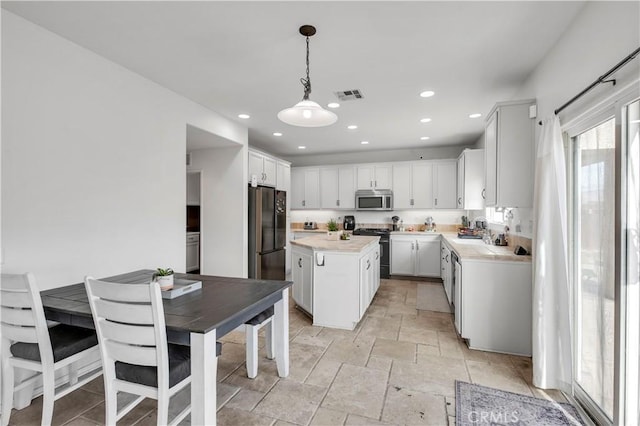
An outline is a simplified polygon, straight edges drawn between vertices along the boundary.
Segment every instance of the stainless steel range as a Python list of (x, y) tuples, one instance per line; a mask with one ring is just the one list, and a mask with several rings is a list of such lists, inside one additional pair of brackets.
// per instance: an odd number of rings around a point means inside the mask
[(353, 231), (353, 235), (374, 236), (379, 236), (380, 252), (381, 256), (380, 261), (380, 278), (390, 278), (390, 229), (386, 228), (358, 228)]

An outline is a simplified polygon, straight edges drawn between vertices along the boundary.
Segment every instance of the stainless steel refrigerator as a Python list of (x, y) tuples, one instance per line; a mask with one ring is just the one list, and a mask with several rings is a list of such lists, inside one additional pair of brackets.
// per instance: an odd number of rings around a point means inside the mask
[(249, 187), (249, 269), (249, 278), (275, 280), (285, 280), (286, 215), (286, 192), (264, 187)]

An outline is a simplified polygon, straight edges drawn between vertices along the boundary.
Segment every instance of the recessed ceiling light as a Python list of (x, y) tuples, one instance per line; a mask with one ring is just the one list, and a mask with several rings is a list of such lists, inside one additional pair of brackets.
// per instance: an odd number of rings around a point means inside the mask
[(340, 106), (340, 104), (335, 102), (332, 102), (326, 105), (330, 108), (339, 108)]
[(470, 118), (477, 118), (481, 117), (481, 114), (479, 113), (472, 113), (474, 114), (470, 114), (469, 117)]
[(273, 136), (275, 136), (279, 137), (283, 135), (281, 132), (275, 132), (274, 131)]
[(420, 96), (425, 98), (433, 96), (435, 93), (435, 92), (428, 90), (430, 91), (424, 91), (420, 93)]
[(358, 128), (358, 126), (356, 125), (350, 125), (346, 127), (350, 130), (354, 130)]
[(298, 149), (302, 150), (306, 149), (306, 146), (298, 146)]
[(246, 114), (242, 113), (244, 114), (239, 114), (238, 117), (242, 119), (249, 119), (250, 117), (250, 115)]
[(361, 141), (360, 143), (363, 145), (365, 145), (369, 144), (369, 141)]
[(423, 118), (419, 121), (422, 123), (427, 123), (432, 121), (432, 119), (430, 118)]
[(427, 136), (424, 136), (419, 139), (421, 140), (428, 140), (431, 138)]

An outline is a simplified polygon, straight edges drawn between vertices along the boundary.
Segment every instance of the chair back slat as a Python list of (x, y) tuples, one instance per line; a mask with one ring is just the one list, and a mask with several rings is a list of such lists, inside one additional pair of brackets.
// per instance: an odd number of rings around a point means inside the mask
[(134, 345), (155, 346), (156, 344), (155, 332), (153, 326), (144, 326), (121, 324), (115, 323), (104, 319), (100, 319), (100, 326), (104, 338), (117, 342)]
[(2, 323), (2, 333), (3, 337), (12, 341), (18, 342), (31, 343), (39, 343), (38, 339), (38, 335), (37, 331), (35, 327), (25, 327), (17, 326), (3, 322)]
[(108, 300), (119, 302), (133, 303), (140, 302), (145, 302), (149, 303), (149, 287), (150, 283), (142, 284), (125, 284), (101, 281), (94, 281), (92, 288), (93, 295), (98, 298)]
[(108, 376), (114, 372), (113, 363), (119, 361), (134, 365), (149, 366), (158, 366), (158, 383), (168, 383), (168, 351), (163, 304), (158, 283), (144, 284), (119, 284), (100, 281), (86, 276), (85, 284), (98, 336), (103, 362), (107, 363), (104, 368), (105, 380), (114, 380)]
[(15, 308), (32, 308), (31, 295), (26, 291), (15, 291), (11, 290), (7, 291), (3, 288), (0, 294), (0, 305), (3, 306)]
[[(115, 302), (98, 298), (95, 301), (96, 316), (100, 318), (104, 318), (118, 323), (131, 324), (136, 324), (153, 325), (153, 314), (150, 304), (138, 304)], [(146, 292), (149, 292), (148, 287)]]
[(17, 309), (11, 308), (4, 306), (0, 306), (0, 320), (4, 323), (18, 326), (22, 326), (35, 327), (36, 322), (31, 309)]
[(130, 345), (110, 340), (105, 340), (104, 345), (105, 349), (111, 359), (135, 365), (150, 366), (157, 366), (157, 354), (156, 347)]
[(53, 363), (53, 356), (50, 339), (41, 298), (33, 274), (28, 273), (24, 274), (1, 274), (0, 279), (0, 303), (2, 307), (0, 311), (0, 321), (3, 338), (11, 342), (37, 343), (43, 363)]

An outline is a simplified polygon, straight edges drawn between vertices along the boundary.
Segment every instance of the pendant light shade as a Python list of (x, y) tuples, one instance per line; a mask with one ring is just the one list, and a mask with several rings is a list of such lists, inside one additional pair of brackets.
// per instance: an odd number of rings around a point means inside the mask
[(337, 121), (337, 115), (330, 111), (324, 109), (317, 103), (308, 99), (311, 92), (311, 85), (309, 73), (309, 37), (314, 35), (316, 31), (315, 27), (308, 25), (304, 25), (298, 30), (302, 35), (306, 37), (306, 78), (301, 79), (304, 89), (304, 94), (303, 99), (292, 107), (280, 111), (277, 115), (280, 120), (290, 125), (304, 127), (319, 127), (331, 125)]
[(292, 107), (282, 110), (277, 115), (280, 120), (291, 125), (305, 127), (320, 127), (330, 125), (337, 121), (337, 115), (330, 111), (323, 109), (320, 105), (313, 101), (309, 100), (302, 100)]

